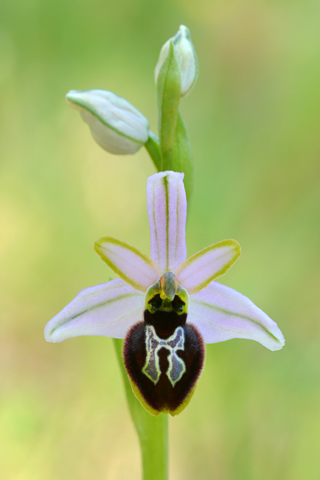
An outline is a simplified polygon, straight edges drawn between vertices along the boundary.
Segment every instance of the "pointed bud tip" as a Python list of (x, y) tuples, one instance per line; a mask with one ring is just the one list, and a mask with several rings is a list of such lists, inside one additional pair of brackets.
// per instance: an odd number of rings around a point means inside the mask
[(174, 37), (172, 38), (175, 38), (179, 36), (183, 36), (189, 40), (191, 40), (191, 34), (189, 28), (182, 24), (179, 27), (178, 31)]
[(80, 111), (81, 113), (81, 108), (85, 108), (85, 105), (83, 105), (83, 99), (82, 101), (81, 91), (74, 90), (70, 90), (66, 95), (65, 98), (67, 105), (74, 109)]

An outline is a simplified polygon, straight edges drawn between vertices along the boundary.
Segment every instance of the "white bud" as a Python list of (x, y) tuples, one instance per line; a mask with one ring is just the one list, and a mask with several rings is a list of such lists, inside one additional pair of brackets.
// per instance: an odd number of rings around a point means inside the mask
[(149, 129), (149, 122), (141, 113), (126, 100), (109, 91), (94, 89), (81, 91), (71, 90), (66, 96), (67, 103), (73, 108), (79, 111), (84, 121), (89, 125), (92, 134), (97, 143), (105, 150), (114, 154), (134, 154), (145, 144), (148, 139)]
[(166, 59), (169, 51), (170, 43), (172, 41), (176, 58), (179, 66), (181, 77), (181, 96), (187, 95), (193, 87), (198, 77), (198, 63), (196, 53), (192, 43), (189, 29), (185, 26), (181, 25), (177, 33), (164, 44), (160, 52), (159, 58), (155, 70), (155, 82), (157, 85), (157, 80), (162, 66)]

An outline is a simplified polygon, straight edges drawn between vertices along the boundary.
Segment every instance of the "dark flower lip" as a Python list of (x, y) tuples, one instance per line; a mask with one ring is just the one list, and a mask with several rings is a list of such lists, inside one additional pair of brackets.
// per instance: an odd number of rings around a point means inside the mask
[[(188, 404), (194, 391), (203, 367), (205, 354), (204, 342), (196, 327), (186, 322), (186, 318), (181, 319), (176, 313), (159, 312), (153, 322), (149, 320), (151, 315), (147, 310), (145, 316), (145, 321), (136, 323), (128, 332), (124, 342), (123, 351), (124, 364), (134, 391), (138, 399), (151, 414), (166, 413), (173, 415), (180, 413)], [(148, 325), (156, 331), (153, 348), (151, 352), (151, 358), (156, 359), (153, 365), (149, 366), (149, 374), (145, 372), (147, 357), (147, 331)], [(159, 345), (160, 338), (171, 344), (175, 342), (167, 340), (177, 336), (179, 332), (183, 338), (180, 348), (175, 352), (169, 347)], [(181, 369), (177, 380), (173, 381), (170, 375), (173, 365)], [(175, 324), (175, 328), (169, 327), (166, 334), (164, 329), (157, 328), (157, 323), (169, 325), (171, 321)]]

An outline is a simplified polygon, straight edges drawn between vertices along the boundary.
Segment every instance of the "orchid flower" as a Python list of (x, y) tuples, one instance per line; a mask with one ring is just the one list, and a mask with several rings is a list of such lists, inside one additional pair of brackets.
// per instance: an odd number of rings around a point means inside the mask
[(167, 413), (174, 415), (181, 412), (189, 402), (193, 393), (204, 363), (204, 343), (214, 343), (236, 338), (242, 338), (254, 340), (271, 350), (279, 350), (284, 344), (284, 338), (276, 323), (246, 297), (234, 290), (215, 281), (220, 276), (236, 261), (240, 254), (240, 245), (234, 240), (225, 240), (205, 248), (187, 259), (185, 235), (187, 204), (182, 173), (167, 171), (152, 175), (147, 182), (147, 204), (151, 241), (151, 259), (146, 256), (134, 247), (110, 237), (101, 238), (95, 245), (95, 249), (102, 259), (120, 278), (83, 290), (45, 326), (45, 339), (50, 342), (59, 342), (69, 338), (84, 335), (97, 335), (125, 339), (123, 351), (125, 365), (133, 391), (144, 407), (152, 414)]

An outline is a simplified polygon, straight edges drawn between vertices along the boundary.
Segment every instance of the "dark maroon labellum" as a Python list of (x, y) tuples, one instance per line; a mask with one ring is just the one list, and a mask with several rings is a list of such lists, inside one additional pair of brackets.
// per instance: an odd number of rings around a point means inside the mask
[(181, 412), (190, 401), (197, 380), (202, 370), (204, 359), (204, 347), (202, 337), (193, 325), (186, 323), (187, 313), (177, 313), (177, 309), (172, 308), (171, 311), (158, 309), (153, 313), (146, 309), (144, 313), (144, 321), (134, 325), (127, 334), (124, 345), (124, 361), (134, 392), (140, 401), (150, 413), (156, 414), (160, 412), (167, 413), (174, 415)]

